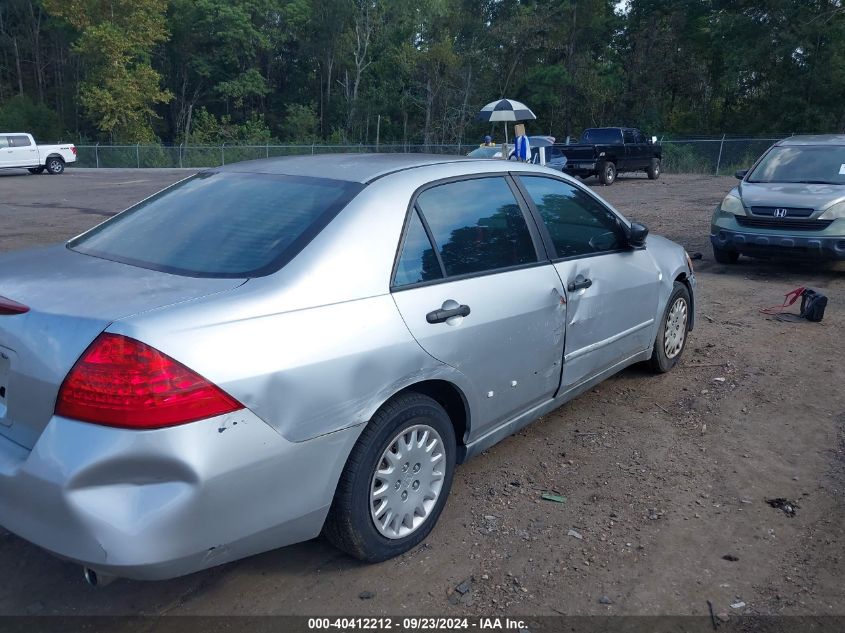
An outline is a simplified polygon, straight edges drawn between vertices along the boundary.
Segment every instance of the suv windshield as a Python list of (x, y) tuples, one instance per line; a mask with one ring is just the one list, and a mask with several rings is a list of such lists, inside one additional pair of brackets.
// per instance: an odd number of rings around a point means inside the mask
[(68, 248), (84, 254), (155, 270), (188, 276), (241, 278), (266, 275), (278, 270), (308, 244), (364, 186), (356, 183), (318, 178), (224, 172), (205, 172), (184, 180), (129, 209), (68, 243)]
[(780, 146), (772, 148), (748, 176), (747, 183), (768, 183), (773, 182), (788, 183), (827, 184), (845, 185), (845, 146), (827, 145), (817, 146)]
[(584, 131), (581, 138), (581, 143), (586, 144), (622, 144), (622, 134), (620, 128), (592, 128)]

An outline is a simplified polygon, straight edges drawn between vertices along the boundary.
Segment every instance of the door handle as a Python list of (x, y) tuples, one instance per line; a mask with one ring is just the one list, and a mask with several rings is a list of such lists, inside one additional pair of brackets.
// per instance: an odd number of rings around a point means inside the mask
[(455, 308), (449, 309), (437, 309), (430, 312), (425, 316), (428, 323), (433, 324), (446, 322), (450, 318), (458, 316), (465, 317), (469, 315), (471, 311), (469, 306), (462, 304)]
[(580, 275), (578, 275), (574, 281), (570, 281), (567, 287), (568, 291), (572, 292), (577, 290), (584, 289), (591, 287), (592, 281)]

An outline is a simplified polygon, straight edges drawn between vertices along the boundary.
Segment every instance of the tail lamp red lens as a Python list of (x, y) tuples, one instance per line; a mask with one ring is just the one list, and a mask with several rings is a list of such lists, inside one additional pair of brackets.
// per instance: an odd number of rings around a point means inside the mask
[(77, 154), (77, 148), (75, 146), (71, 146), (71, 150), (75, 157)]
[(243, 405), (197, 373), (152, 347), (129, 337), (104, 332), (93, 342), (76, 363), (63, 382), (57, 400), (56, 415), (109, 426), (138, 429), (152, 429), (179, 425), (243, 409)]

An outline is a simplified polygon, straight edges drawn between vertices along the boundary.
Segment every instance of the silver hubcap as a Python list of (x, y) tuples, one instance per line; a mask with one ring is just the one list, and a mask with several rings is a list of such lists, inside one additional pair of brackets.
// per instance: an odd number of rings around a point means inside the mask
[(58, 171), (61, 169), (61, 165), (57, 160), (56, 162), (55, 160), (51, 162), (51, 169), (54, 171)]
[(426, 521), (436, 504), (443, 486), (446, 462), (443, 440), (436, 430), (426, 424), (418, 424), (405, 429), (393, 438), (380, 458), (371, 482), (370, 504), (371, 516), (376, 527), (383, 536), (392, 539), (403, 538), (413, 533)]
[(667, 358), (671, 359), (678, 355), (682, 349), (684, 343), (687, 324), (687, 304), (686, 300), (678, 297), (672, 305), (667, 316), (664, 337), (664, 350)]
[(612, 168), (608, 167), (606, 170), (606, 179), (609, 180), (613, 180), (614, 176), (614, 172)]

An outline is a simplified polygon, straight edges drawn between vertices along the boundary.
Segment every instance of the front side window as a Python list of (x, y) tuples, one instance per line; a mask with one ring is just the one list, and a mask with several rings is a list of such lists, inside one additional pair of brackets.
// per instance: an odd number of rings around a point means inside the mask
[(511, 189), (504, 177), (487, 177), (439, 185), (423, 191), (417, 199), (417, 206), (427, 221), (447, 275), (453, 276), (477, 273), (532, 263), (538, 260), (525, 218)]
[(69, 243), (67, 247), (82, 253), (145, 268), (189, 276), (242, 278), (271, 274), (299, 252), (318, 232), (324, 228), (361, 188), (360, 184), (331, 179), (224, 172), (205, 172), (189, 178), (118, 215)]
[(0, 136), (0, 148), (6, 148), (10, 147), (8, 137), (4, 136)]
[(625, 243), (623, 229), (617, 216), (587, 193), (563, 181), (547, 177), (521, 176), (521, 181), (538, 210), (549, 233), (559, 258), (591, 255), (618, 250), (624, 247)]
[(634, 131), (626, 130), (624, 131), (623, 132), (623, 139), (626, 144), (634, 144), (635, 142), (635, 136), (633, 132)]

